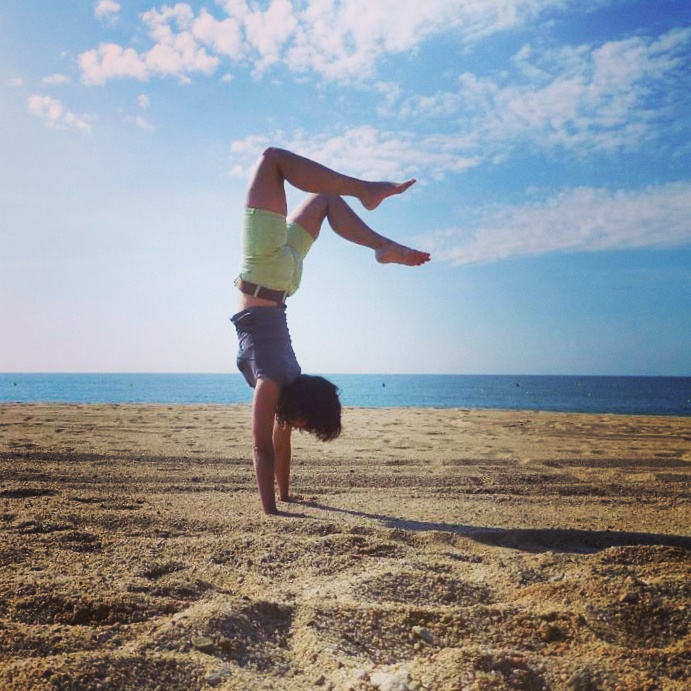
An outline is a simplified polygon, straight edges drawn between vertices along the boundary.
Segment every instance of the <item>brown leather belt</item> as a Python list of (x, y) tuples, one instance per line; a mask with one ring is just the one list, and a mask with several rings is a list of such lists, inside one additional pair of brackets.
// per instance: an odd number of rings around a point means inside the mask
[(234, 282), (238, 289), (245, 294), (264, 299), (270, 300), (279, 304), (284, 304), (288, 295), (287, 291), (282, 291), (270, 289), (258, 284), (257, 284), (238, 278)]

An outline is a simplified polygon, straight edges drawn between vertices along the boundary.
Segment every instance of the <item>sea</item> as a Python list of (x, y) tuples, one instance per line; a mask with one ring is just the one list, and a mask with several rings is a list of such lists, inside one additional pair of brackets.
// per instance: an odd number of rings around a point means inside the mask
[[(342, 402), (345, 406), (373, 408), (419, 407), (434, 408), (491, 409), (673, 416), (691, 416), (691, 377), (577, 376), (516, 375), (326, 374), (340, 389)], [(103, 403), (122, 404), (250, 404), (252, 392), (239, 373), (213, 374), (90, 374), (0, 373), (0, 403), (60, 403), (83, 404)]]

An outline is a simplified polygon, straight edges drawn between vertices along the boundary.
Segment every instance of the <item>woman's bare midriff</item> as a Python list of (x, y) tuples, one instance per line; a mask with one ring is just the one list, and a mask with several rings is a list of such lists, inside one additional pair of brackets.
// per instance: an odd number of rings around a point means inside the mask
[(237, 301), (238, 312), (253, 307), (262, 307), (280, 306), (277, 302), (263, 298), (256, 297), (242, 293), (243, 292), (238, 291), (238, 303)]

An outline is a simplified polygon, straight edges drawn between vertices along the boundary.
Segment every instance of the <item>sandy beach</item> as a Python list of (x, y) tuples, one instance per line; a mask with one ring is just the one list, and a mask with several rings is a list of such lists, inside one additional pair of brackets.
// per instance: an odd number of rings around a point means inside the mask
[(428, 689), (688, 690), (691, 686), (691, 419), (467, 410), (399, 409), (346, 409), (342, 438), (325, 445), (305, 435), (294, 434), (294, 500), (280, 517), (261, 516), (250, 459), (248, 406), (18, 405), (0, 405), (0, 688), (9, 691), (35, 689), (345, 689), (393, 691)]

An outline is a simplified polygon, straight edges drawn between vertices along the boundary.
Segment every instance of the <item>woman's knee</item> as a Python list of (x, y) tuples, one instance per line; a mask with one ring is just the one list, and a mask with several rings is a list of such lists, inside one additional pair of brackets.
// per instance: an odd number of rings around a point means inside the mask
[(258, 161), (267, 163), (267, 164), (279, 167), (281, 160), (285, 155), (287, 153), (285, 149), (273, 146), (266, 147), (259, 156)]
[(322, 224), (328, 216), (330, 206), (332, 202), (332, 195), (324, 194), (317, 194), (312, 195), (301, 204), (290, 217), (290, 221), (298, 224), (303, 228), (316, 240), (319, 236)]

